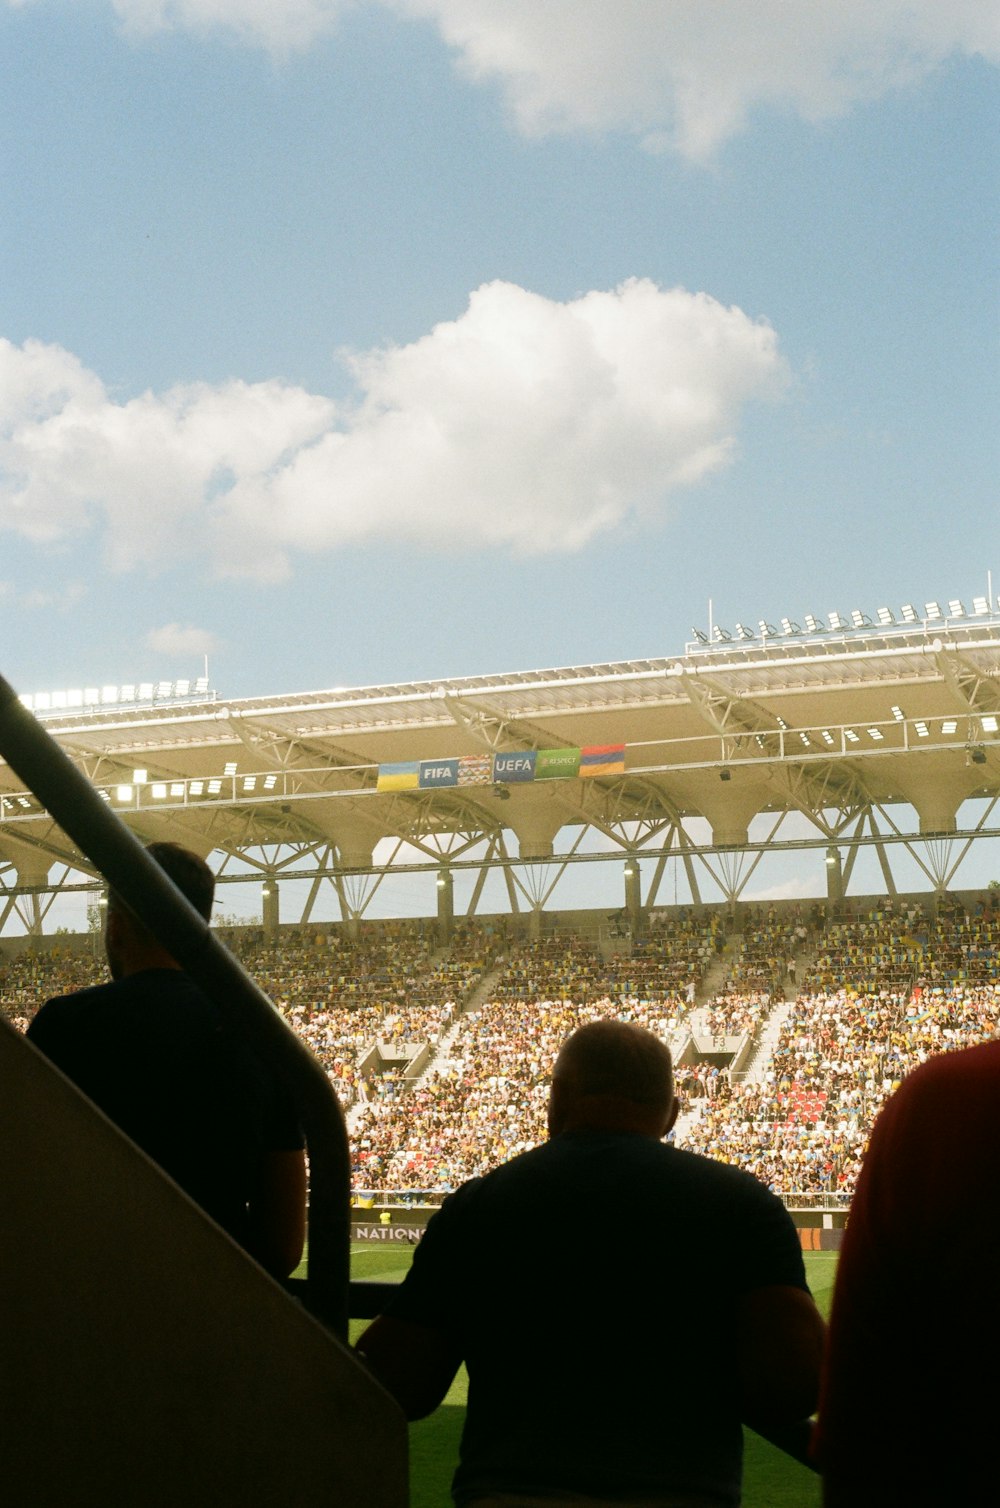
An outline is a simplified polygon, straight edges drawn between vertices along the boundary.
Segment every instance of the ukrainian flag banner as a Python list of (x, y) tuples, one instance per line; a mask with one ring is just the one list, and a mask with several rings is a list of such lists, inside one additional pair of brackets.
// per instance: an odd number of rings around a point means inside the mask
[(580, 772), (581, 750), (577, 747), (537, 751), (535, 774), (535, 780), (551, 779), (576, 778)]
[(413, 790), (419, 788), (419, 766), (416, 761), (380, 765), (378, 769), (377, 791), (396, 791)]
[(581, 749), (579, 774), (581, 778), (604, 775), (623, 774), (625, 770), (625, 744), (585, 747)]

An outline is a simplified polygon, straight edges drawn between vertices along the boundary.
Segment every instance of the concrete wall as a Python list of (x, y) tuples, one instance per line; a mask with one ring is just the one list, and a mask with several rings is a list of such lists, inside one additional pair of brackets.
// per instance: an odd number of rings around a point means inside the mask
[(19, 1035), (0, 1022), (0, 1359), (0, 1497), (19, 1508), (301, 1508), (366, 1505), (401, 1508), (407, 1503), (406, 1428), (401, 1413), (355, 1358), (274, 1283)]

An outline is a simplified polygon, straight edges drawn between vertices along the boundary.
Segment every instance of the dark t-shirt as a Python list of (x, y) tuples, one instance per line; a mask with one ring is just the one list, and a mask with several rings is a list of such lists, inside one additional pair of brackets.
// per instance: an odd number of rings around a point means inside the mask
[(299, 1150), (304, 1142), (287, 1094), (233, 1031), (224, 1024), (217, 1008), (184, 972), (155, 968), (48, 1002), (38, 1013), (28, 1029), (27, 1037), (222, 1226), (243, 1245), (251, 1244), (246, 1209), (253, 1198), (263, 1160), (270, 1151)]
[(806, 1288), (800, 1242), (782, 1203), (749, 1174), (641, 1136), (583, 1132), (561, 1135), (452, 1194), (429, 1224), (410, 1272), (386, 1313), (438, 1330), (451, 1339), (466, 1360), (470, 1381), (467, 1418), (453, 1491), (459, 1504), (489, 1490), (535, 1492), (558, 1489), (608, 1495), (688, 1493), (695, 1502), (730, 1506), (739, 1503), (742, 1445), (734, 1337), (740, 1298), (770, 1284)]

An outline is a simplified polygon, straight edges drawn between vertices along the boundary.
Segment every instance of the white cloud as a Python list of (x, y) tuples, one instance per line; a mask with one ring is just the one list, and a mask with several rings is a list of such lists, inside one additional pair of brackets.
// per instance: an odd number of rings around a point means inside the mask
[(796, 0), (580, 0), (112, 0), (126, 31), (139, 36), (171, 28), (228, 35), (281, 56), (304, 49), (335, 28), (340, 16), (355, 6), (376, 5), (433, 25), (454, 50), (461, 70), (474, 81), (497, 84), (519, 129), (528, 134), (619, 129), (634, 133), (652, 150), (671, 149), (701, 160), (744, 127), (753, 111), (762, 105), (820, 121), (921, 78), (953, 53), (979, 54), (1000, 62), (1000, 14), (993, 0), (840, 0), (824, 4)]
[(389, 0), (399, 12), (432, 20), (457, 53), (463, 70), (474, 80), (498, 82), (518, 127), (527, 134), (618, 128), (637, 133), (651, 149), (673, 148), (694, 159), (704, 158), (745, 125), (752, 110), (761, 105), (790, 110), (812, 121), (839, 114), (855, 104), (921, 78), (953, 52), (979, 53), (1000, 62), (1000, 13), (992, 0), (839, 0), (832, 5), (790, 0), (657, 0), (544, 0)]
[(217, 637), (209, 631), (190, 626), (184, 626), (177, 622), (171, 622), (146, 634), (145, 645), (154, 652), (173, 658), (193, 658), (215, 653), (220, 646)]
[(786, 376), (774, 329), (708, 297), (633, 279), (612, 292), (590, 292), (568, 303), (554, 302), (507, 283), (488, 284), (472, 295), (466, 312), (410, 345), (345, 356), (357, 383), (359, 399), (351, 409), (277, 382), (197, 384), (116, 404), (95, 376), (61, 348), (0, 342), (0, 525), (41, 542), (100, 527), (111, 564), (120, 568), (202, 556), (220, 573), (280, 580), (294, 551), (323, 551), (366, 539), (410, 540), (429, 547), (502, 547), (522, 554), (575, 549), (631, 517), (647, 516), (731, 460), (743, 406), (779, 393)]

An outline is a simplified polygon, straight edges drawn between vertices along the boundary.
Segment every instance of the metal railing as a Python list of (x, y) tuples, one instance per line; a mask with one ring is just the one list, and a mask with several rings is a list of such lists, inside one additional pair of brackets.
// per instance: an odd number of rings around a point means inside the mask
[(309, 1266), (302, 1297), (309, 1310), (343, 1339), (347, 1338), (350, 1235), (350, 1154), (343, 1112), (321, 1065), (200, 916), (52, 738), (22, 704), (11, 686), (0, 676), (0, 755), (140, 920), (216, 1004), (227, 1023), (240, 1030), (258, 1055), (272, 1066), (286, 1084), (304, 1128), (310, 1163)]

